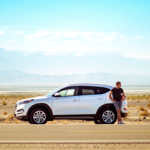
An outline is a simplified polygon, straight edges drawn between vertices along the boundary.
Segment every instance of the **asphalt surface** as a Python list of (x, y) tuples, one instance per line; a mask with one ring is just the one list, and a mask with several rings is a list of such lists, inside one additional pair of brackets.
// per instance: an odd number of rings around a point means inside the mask
[(126, 142), (146, 142), (150, 143), (150, 126), (148, 125), (0, 125), (0, 141), (1, 143), (6, 142), (10, 143), (17, 142), (47, 142), (98, 142), (115, 142), (119, 141)]

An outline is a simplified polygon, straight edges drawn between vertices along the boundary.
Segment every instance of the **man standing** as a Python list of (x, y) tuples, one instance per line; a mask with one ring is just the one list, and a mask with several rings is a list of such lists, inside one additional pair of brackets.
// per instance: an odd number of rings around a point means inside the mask
[[(118, 124), (124, 124), (121, 119), (121, 113), (122, 101), (124, 100), (125, 96), (123, 89), (121, 87), (121, 82), (117, 81), (116, 83), (116, 87), (115, 87), (111, 90), (109, 94), (109, 98), (114, 102), (114, 106), (115, 106), (117, 112)], [(112, 96), (111, 95), (113, 95), (113, 99)]]

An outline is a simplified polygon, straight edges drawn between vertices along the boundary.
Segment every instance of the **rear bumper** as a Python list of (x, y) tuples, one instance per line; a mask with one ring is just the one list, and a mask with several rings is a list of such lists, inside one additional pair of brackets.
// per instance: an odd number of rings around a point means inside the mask
[(126, 117), (127, 115), (127, 113), (121, 113), (121, 117)]

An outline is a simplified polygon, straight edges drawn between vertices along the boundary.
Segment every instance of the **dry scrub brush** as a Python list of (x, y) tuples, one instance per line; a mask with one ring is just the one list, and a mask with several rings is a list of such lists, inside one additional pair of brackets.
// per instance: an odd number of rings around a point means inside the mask
[(17, 100), (29, 98), (35, 96), (33, 95), (10, 95), (12, 94), (8, 95), (5, 95), (1, 94), (0, 97), (0, 99), (3, 99), (8, 100), (6, 99), (10, 100), (15, 99)]
[(3, 115), (7, 115), (7, 112), (3, 112)]
[(5, 120), (5, 123), (10, 123), (10, 121), (9, 120)]
[(18, 120), (16, 120), (15, 123), (16, 124), (20, 123), (20, 121)]
[(4, 101), (3, 100), (2, 105), (6, 105), (8, 104)]
[(14, 118), (16, 117), (14, 115), (10, 115), (6, 118), (9, 120), (13, 119)]
[(148, 102), (147, 107), (150, 108), (150, 103), (149, 104)]
[(68, 124), (68, 121), (64, 120), (60, 121), (64, 124)]
[(128, 107), (137, 107), (137, 105), (128, 105)]
[(14, 115), (10, 115), (6, 118), (5, 123), (11, 123), (12, 121), (16, 121), (15, 118), (15, 116)]
[(127, 97), (127, 99), (136, 100), (141, 100), (145, 99), (146, 100), (150, 100), (150, 95), (131, 95)]
[(139, 114), (139, 116), (150, 116), (150, 112), (149, 114), (148, 110), (145, 109), (144, 111)]
[(146, 109), (142, 106), (141, 105), (138, 109), (138, 110), (143, 111)]

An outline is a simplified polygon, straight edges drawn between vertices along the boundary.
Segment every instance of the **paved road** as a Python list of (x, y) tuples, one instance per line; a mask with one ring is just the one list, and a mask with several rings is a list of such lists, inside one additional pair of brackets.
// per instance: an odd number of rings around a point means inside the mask
[(140, 142), (144, 141), (150, 143), (150, 126), (148, 125), (0, 125), (0, 141), (1, 143), (6, 142), (95, 142), (93, 141), (98, 142), (103, 141), (108, 142), (115, 142), (119, 141), (134, 142)]

